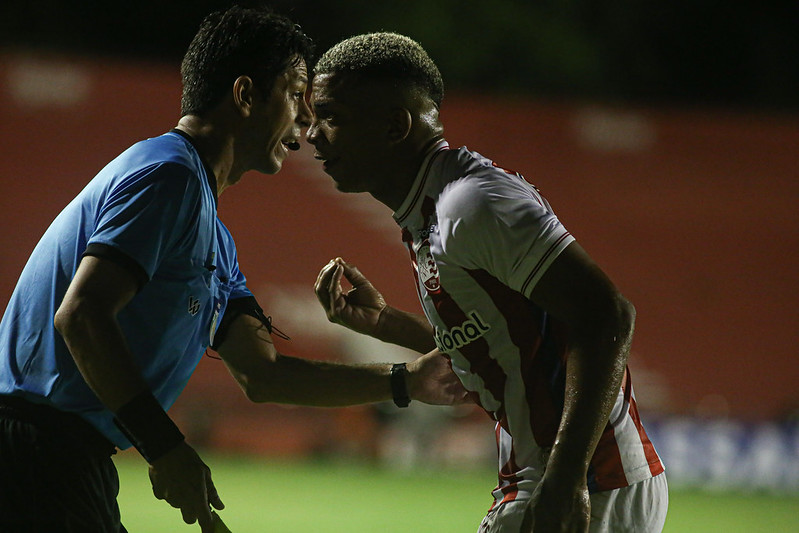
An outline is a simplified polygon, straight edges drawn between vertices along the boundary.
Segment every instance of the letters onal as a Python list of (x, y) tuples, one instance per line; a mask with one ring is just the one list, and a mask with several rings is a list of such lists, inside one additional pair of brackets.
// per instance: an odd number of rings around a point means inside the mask
[(435, 328), (435, 342), (438, 348), (442, 352), (447, 353), (460, 348), (481, 337), (490, 329), (490, 325), (486, 324), (477, 312), (473, 310), (468, 315), (469, 318), (463, 322), (460, 326), (455, 326), (448, 330), (444, 330), (438, 327)]

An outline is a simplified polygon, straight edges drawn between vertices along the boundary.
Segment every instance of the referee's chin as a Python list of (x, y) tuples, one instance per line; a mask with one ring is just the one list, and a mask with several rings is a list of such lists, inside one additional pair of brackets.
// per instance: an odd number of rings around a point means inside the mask
[(270, 160), (264, 165), (256, 169), (258, 172), (269, 175), (273, 175), (278, 173), (282, 169), (282, 165), (283, 161), (276, 158), (270, 158)]
[(281, 143), (278, 144), (268, 155), (268, 157), (264, 158), (262, 162), (256, 170), (264, 174), (272, 175), (278, 173), (282, 168), (283, 163), (288, 155), (288, 149)]

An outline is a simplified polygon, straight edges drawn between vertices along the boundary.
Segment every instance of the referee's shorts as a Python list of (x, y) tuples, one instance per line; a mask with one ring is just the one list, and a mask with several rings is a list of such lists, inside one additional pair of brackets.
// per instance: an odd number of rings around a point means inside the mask
[(97, 532), (104, 533), (124, 533), (117, 502), (119, 479), (111, 457), (116, 451), (115, 447), (87, 422), (77, 415), (61, 411), (46, 405), (33, 403), (15, 396), (0, 395), (0, 531), (7, 533)]

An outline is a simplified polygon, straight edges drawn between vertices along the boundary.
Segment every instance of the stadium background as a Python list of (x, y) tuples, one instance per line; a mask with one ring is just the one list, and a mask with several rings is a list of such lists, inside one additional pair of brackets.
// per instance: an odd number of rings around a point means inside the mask
[[(637, 306), (638, 319), (631, 364), (644, 421), (667, 462), (673, 485), (799, 492), (799, 367), (797, 363), (799, 272), (799, 155), (799, 8), (796, 3), (729, 4), (707, 0), (663, 3), (623, 1), (607, 6), (599, 2), (350, 2), (276, 1), (272, 5), (297, 20), (324, 50), (339, 39), (362, 31), (397, 30), (420, 40), (438, 63), (448, 85), (442, 112), (449, 142), (478, 150), (536, 183), (569, 228)], [(3, 252), (0, 262), (0, 302), (4, 307), (27, 256), (53, 217), (104, 164), (136, 140), (168, 130), (179, 118), (179, 59), (204, 13), (226, 2), (187, 1), (92, 4), (49, 0), (0, 6), (0, 155), (3, 191), (0, 201)], [(412, 357), (401, 349), (382, 347), (326, 323), (310, 289), (320, 267), (337, 254), (355, 263), (396, 306), (417, 311), (408, 262), (389, 212), (367, 196), (338, 194), (304, 145), (277, 176), (249, 175), (221, 199), (220, 216), (236, 237), (241, 263), (252, 289), (279, 327), (293, 337), (279, 348), (303, 357), (362, 360), (394, 360)], [(173, 412), (194, 442), (219, 451), (256, 453), (271, 457), (367, 457), (404, 467), (465, 461), (490, 466), (493, 451), (488, 420), (471, 409), (413, 408), (401, 413), (388, 406), (328, 410), (248, 405), (220, 362), (206, 357)]]

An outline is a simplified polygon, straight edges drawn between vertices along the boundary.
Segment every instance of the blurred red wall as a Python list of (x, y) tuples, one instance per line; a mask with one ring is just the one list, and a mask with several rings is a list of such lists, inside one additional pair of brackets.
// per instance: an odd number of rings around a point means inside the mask
[[(799, 121), (796, 116), (770, 116), (717, 110), (613, 107), (574, 102), (563, 103), (475, 94), (447, 94), (443, 114), (449, 144), (469, 146), (536, 183), (569, 229), (637, 306), (638, 319), (631, 363), (641, 399), (654, 411), (724, 415), (747, 419), (775, 418), (799, 406), (797, 350), (799, 339), (797, 314), (799, 258)], [(168, 131), (179, 118), (180, 83), (177, 68), (11, 53), (0, 56), (0, 155), (3, 191), (0, 201), (3, 253), (0, 262), (0, 303), (4, 307), (30, 251), (53, 217), (105, 163), (136, 140)], [(267, 300), (273, 288), (306, 288), (309, 299), (318, 270), (337, 254), (353, 262), (399, 307), (418, 310), (406, 256), (388, 211), (365, 195), (340, 195), (319, 170), (306, 144), (275, 177), (251, 174), (221, 198), (220, 215), (237, 239), (241, 265), (259, 299)], [(308, 328), (294, 325), (287, 351), (311, 357), (341, 357), (340, 353), (314, 336), (322, 311), (306, 311)], [(206, 391), (235, 392), (235, 386), (216, 361), (204, 361), (186, 393), (200, 398)], [(268, 309), (280, 325), (282, 308)]]

